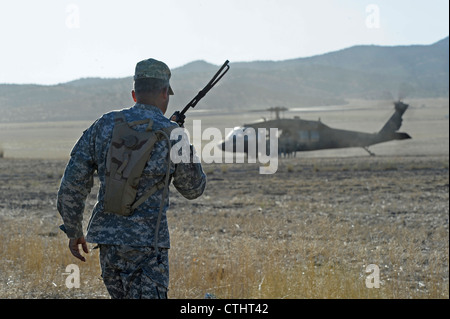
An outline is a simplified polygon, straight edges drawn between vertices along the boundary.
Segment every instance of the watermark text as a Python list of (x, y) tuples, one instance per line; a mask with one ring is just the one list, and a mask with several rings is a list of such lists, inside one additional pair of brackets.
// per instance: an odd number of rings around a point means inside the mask
[[(261, 165), (259, 171), (260, 174), (274, 174), (278, 168), (278, 128), (258, 128), (257, 130), (251, 127), (245, 127), (227, 128), (224, 130), (230, 132), (224, 136), (218, 128), (209, 127), (202, 131), (201, 120), (193, 120), (192, 140), (200, 141), (200, 151), (191, 160), (190, 151), (190, 143), (191, 137), (189, 131), (182, 128), (176, 128), (171, 133), (170, 139), (178, 141), (172, 146), (171, 153), (171, 159), (173, 163), (188, 163), (192, 160), (195, 163), (199, 163), (203, 160), (204, 163), (244, 163), (246, 157), (249, 164), (259, 162)], [(208, 141), (206, 145), (202, 145), (204, 141)]]

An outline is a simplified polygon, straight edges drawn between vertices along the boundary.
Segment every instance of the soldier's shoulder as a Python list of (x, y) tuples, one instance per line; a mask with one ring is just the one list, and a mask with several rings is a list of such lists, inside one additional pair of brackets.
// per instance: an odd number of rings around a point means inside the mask
[(118, 113), (122, 112), (123, 111), (127, 109), (120, 109), (118, 110), (113, 110), (109, 112), (105, 113), (94, 122), (94, 125), (101, 127), (106, 126), (113, 126), (115, 119)]
[(124, 111), (129, 110), (125, 108), (123, 109), (119, 109), (110, 111), (102, 115), (99, 119), (99, 120), (104, 121), (112, 121), (116, 118), (117, 114), (122, 113), (120, 112), (124, 113)]
[(176, 123), (168, 119), (167, 120), (166, 124), (167, 123), (165, 127), (168, 128), (172, 129), (177, 128), (179, 128), (179, 125)]
[(157, 128), (160, 129), (162, 129), (178, 127), (178, 125), (174, 122), (167, 118), (163, 115), (161, 114), (159, 114), (153, 118), (154, 123), (155, 123)]

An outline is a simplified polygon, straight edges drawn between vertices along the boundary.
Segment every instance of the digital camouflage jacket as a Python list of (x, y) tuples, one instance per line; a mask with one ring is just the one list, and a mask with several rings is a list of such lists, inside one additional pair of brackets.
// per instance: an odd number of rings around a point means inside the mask
[[(99, 185), (99, 190), (94, 208), (87, 227), (86, 241), (93, 243), (105, 244), (139, 246), (153, 246), (154, 236), (163, 190), (161, 189), (152, 195), (129, 216), (124, 216), (104, 212), (105, 178), (107, 153), (111, 142), (116, 110), (104, 115), (93, 123), (82, 135), (72, 150), (70, 159), (63, 175), (57, 197), (57, 208), (63, 220), (68, 238), (77, 238), (84, 236), (82, 225), (86, 199), (92, 188), (94, 172), (98, 171)], [(178, 192), (188, 199), (195, 199), (203, 193), (206, 185), (206, 176), (198, 160), (188, 163), (171, 164), (171, 180)], [(139, 182), (137, 193), (137, 199), (150, 187), (163, 180), (167, 169), (167, 142), (163, 140), (156, 143)], [(153, 131), (166, 127), (177, 125), (165, 117), (158, 107), (136, 103), (133, 107), (121, 110), (128, 122), (136, 121), (149, 118), (153, 119)], [(158, 246), (162, 248), (170, 248), (170, 241), (166, 215), (169, 204), (169, 195), (165, 200), (158, 236)], [(147, 125), (138, 125), (136, 130), (145, 130)]]

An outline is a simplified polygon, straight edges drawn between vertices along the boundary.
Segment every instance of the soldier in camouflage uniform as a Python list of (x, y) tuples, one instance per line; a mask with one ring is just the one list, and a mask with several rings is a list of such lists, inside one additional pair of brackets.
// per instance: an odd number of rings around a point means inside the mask
[[(57, 201), (57, 208), (63, 220), (65, 231), (69, 239), (69, 249), (76, 258), (85, 261), (79, 250), (79, 245), (87, 253), (87, 242), (97, 243), (100, 249), (100, 263), (104, 282), (112, 298), (166, 298), (169, 280), (168, 253), (170, 242), (166, 214), (169, 204), (168, 196), (161, 202), (163, 189), (159, 189), (140, 205), (128, 216), (105, 212), (104, 207), (107, 153), (110, 146), (117, 110), (104, 115), (93, 123), (82, 135), (74, 147), (60, 184)], [(152, 59), (139, 62), (136, 66), (132, 96), (136, 103), (133, 107), (121, 110), (127, 121), (131, 122), (151, 118), (153, 122), (153, 131), (176, 125), (164, 116), (169, 102), (169, 96), (173, 94), (169, 81), (171, 74), (169, 68), (162, 62)], [(206, 177), (198, 160), (193, 160), (195, 154), (191, 146), (191, 159), (189, 163), (170, 164), (170, 175), (174, 186), (186, 199), (195, 199), (203, 193), (206, 183)], [(166, 175), (168, 147), (166, 140), (159, 140), (155, 145), (139, 181), (136, 198), (142, 195), (145, 190), (163, 180)], [(100, 185), (97, 202), (90, 218), (85, 239), (82, 227), (83, 214), (87, 197), (93, 185), (93, 174), (97, 169)], [(163, 209), (160, 217), (159, 234), (156, 238), (158, 251), (155, 251), (154, 242), (160, 204)], [(140, 131), (145, 130), (146, 125), (139, 125), (134, 128)]]

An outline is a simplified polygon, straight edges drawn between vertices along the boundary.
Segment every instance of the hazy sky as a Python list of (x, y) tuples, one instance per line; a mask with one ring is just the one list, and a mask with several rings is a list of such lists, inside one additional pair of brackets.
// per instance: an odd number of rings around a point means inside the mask
[(165, 61), (172, 69), (195, 60), (201, 60), (220, 65), (227, 59), (233, 62), (260, 60), (281, 60), (316, 55), (360, 44), (394, 45), (431, 44), (447, 36), (449, 32), (449, 0), (441, 0), (159, 0), (127, 0), (123, 1), (109, 0), (0, 0), (0, 83), (25, 83), (54, 84), (84, 77), (123, 77), (132, 75), (136, 62), (151, 57)]

